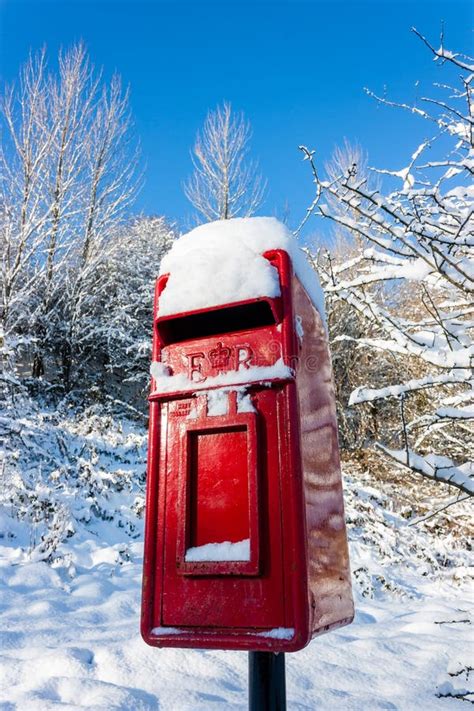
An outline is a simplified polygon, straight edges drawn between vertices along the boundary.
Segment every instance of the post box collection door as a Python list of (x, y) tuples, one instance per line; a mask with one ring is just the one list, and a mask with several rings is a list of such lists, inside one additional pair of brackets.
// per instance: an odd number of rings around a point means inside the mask
[(279, 475), (282, 464), (278, 415), (281, 392), (278, 388), (259, 388), (252, 393), (252, 411), (239, 411), (238, 392), (222, 392), (219, 411), (226, 410), (225, 414), (213, 414), (206, 394), (190, 400), (168, 403), (164, 409), (163, 420), (166, 424), (162, 435), (167, 441), (163, 450), (167, 451), (164, 519), (164, 547), (162, 625), (171, 627), (272, 628), (284, 625), (284, 597), (282, 567), (282, 539), (279, 512), (281, 508)]

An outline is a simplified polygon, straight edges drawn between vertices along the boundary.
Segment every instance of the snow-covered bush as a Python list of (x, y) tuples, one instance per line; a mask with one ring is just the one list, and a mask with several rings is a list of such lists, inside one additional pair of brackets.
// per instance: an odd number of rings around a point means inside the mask
[[(109, 531), (118, 527), (134, 538), (140, 533), (146, 453), (146, 432), (143, 421), (130, 420), (113, 404), (87, 405), (68, 396), (59, 403), (48, 403), (41, 397), (32, 398), (17, 386), (16, 397), (5, 402), (0, 419), (0, 434), (6, 445), (3, 453), (0, 492), (0, 512), (6, 516), (5, 521), (21, 521), (29, 532), (28, 554), (32, 559), (53, 560), (58, 546), (82, 528), (98, 535), (106, 525)], [(9, 535), (3, 530), (0, 535)]]
[[(302, 146), (305, 157), (311, 162), (317, 193), (310, 210), (360, 237), (359, 254), (334, 268), (320, 261), (320, 274), (330, 297), (348, 305), (366, 325), (365, 335), (340, 334), (361, 354), (370, 351), (380, 360), (389, 357), (414, 364), (416, 374), (399, 371), (399, 378), (392, 379), (394, 371), (387, 371), (384, 383), (367, 381), (352, 392), (349, 405), (397, 401), (400, 413), (398, 429), (389, 436), (374, 437), (385, 454), (397, 463), (423, 476), (452, 485), (466, 495), (474, 493), (470, 460), (473, 444), (470, 423), (473, 417), (472, 358), (472, 294), (474, 283), (472, 248), (474, 242), (473, 133), (474, 99), (473, 95), (474, 67), (472, 60), (441, 47), (437, 50), (421, 37), (448, 76), (433, 88), (432, 96), (421, 99), (422, 106), (396, 103), (376, 97), (381, 104), (405, 110), (426, 122), (427, 137), (414, 151), (404, 168), (374, 170), (385, 182), (373, 188), (365, 175), (358, 176), (356, 164), (326, 180), (320, 177), (312, 152)], [(447, 86), (452, 78), (457, 86)]]

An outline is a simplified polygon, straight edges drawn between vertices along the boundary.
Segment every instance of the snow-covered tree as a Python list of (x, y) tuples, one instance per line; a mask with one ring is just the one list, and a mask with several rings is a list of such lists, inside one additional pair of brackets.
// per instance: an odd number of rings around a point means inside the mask
[(146, 401), (144, 390), (149, 385), (149, 365), (151, 354), (154, 283), (158, 274), (161, 260), (171, 246), (176, 234), (172, 226), (162, 217), (143, 217), (135, 218), (118, 229), (106, 258), (102, 263), (97, 262), (95, 270), (91, 270), (87, 282), (87, 292), (91, 296), (85, 305), (81, 322), (83, 331), (76, 337), (81, 351), (84, 355), (86, 379), (90, 383), (102, 380), (102, 389), (122, 398), (141, 399), (142, 408)]
[[(383, 386), (368, 382), (352, 392), (349, 404), (376, 403), (394, 399), (399, 403), (400, 426), (391, 439), (384, 438), (376, 444), (384, 453), (398, 464), (431, 479), (447, 483), (466, 495), (474, 494), (470, 457), (473, 447), (471, 422), (474, 416), (472, 368), (473, 288), (472, 248), (474, 241), (474, 193), (472, 177), (474, 170), (474, 62), (464, 55), (447, 50), (443, 44), (437, 49), (415, 30), (447, 75), (452, 68), (456, 86), (451, 85), (451, 77), (434, 87), (431, 96), (420, 99), (420, 105), (393, 102), (384, 97), (375, 97), (381, 104), (407, 111), (426, 122), (427, 135), (402, 168), (370, 170), (386, 181), (373, 188), (366, 175), (357, 175), (357, 165), (324, 178), (320, 176), (312, 151), (301, 147), (312, 168), (317, 193), (308, 212), (332, 220), (341, 228), (359, 236), (361, 248), (356, 255), (333, 268), (330, 262), (319, 266), (327, 293), (350, 306), (367, 325), (366, 335), (341, 334), (361, 353), (372, 352), (382, 357), (404, 358), (418, 365), (418, 377), (400, 374), (398, 382), (387, 379)], [(421, 392), (425, 395), (424, 410), (409, 405)]]
[[(337, 294), (326, 290), (326, 310), (331, 349), (339, 427), (340, 444), (343, 451), (358, 452), (366, 452), (365, 443), (378, 434), (389, 419), (386, 407), (379, 403), (357, 408), (348, 406), (349, 397), (354, 389), (364, 383), (367, 377), (373, 384), (383, 381), (389, 371), (393, 371), (393, 366), (388, 359), (375, 358), (369, 351), (363, 353), (355, 351), (351, 339), (367, 335), (367, 323), (349, 304), (339, 298)], [(335, 223), (331, 240), (331, 249), (318, 250), (315, 256), (310, 248), (307, 254), (317, 270), (337, 272), (339, 266), (356, 257), (364, 247), (364, 241), (358, 234)], [(373, 187), (374, 180), (368, 170), (368, 153), (358, 144), (344, 139), (343, 143), (335, 148), (330, 158), (325, 164), (324, 168), (329, 180), (333, 180), (342, 173), (351, 172), (352, 180), (363, 177), (369, 179)], [(337, 211), (341, 208), (338, 200), (330, 197), (328, 201), (332, 210)], [(309, 212), (304, 221), (311, 216)], [(373, 328), (370, 333), (374, 336)]]
[(42, 376), (49, 356), (58, 354), (58, 341), (62, 344), (61, 371), (64, 386), (69, 387), (75, 335), (80, 332), (81, 307), (88, 296), (83, 293), (87, 273), (99, 255), (101, 259), (134, 194), (136, 186), (136, 151), (130, 142), (130, 119), (127, 93), (123, 92), (117, 75), (107, 85), (91, 65), (83, 46), (79, 44), (60, 54), (56, 73), (47, 71), (45, 51), (30, 57), (22, 71), (17, 85), (5, 89), (0, 105), (2, 140), (0, 155), (0, 222), (3, 253), (1, 268), (2, 297), (1, 312), (5, 353), (12, 355), (19, 343), (33, 351), (33, 376)]
[(249, 143), (251, 135), (250, 125), (242, 113), (233, 113), (230, 103), (226, 102), (207, 115), (202, 130), (198, 132), (192, 155), (194, 172), (184, 187), (185, 194), (202, 218), (207, 221), (249, 216), (255, 213), (262, 201), (265, 190), (265, 185), (255, 163), (248, 160)]

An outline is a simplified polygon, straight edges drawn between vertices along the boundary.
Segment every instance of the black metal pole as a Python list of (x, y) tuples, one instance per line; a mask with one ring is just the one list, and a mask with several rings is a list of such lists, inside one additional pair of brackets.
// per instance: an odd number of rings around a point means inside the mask
[(249, 711), (286, 711), (285, 653), (259, 652), (249, 652)]

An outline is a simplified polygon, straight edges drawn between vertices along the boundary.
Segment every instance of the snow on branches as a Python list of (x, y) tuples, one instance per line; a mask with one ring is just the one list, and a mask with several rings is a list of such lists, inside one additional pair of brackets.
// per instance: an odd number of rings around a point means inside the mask
[(42, 377), (53, 366), (53, 358), (61, 363), (62, 380), (67, 390), (77, 352), (75, 335), (81, 331), (82, 311), (91, 298), (85, 286), (104, 260), (114, 234), (123, 221), (137, 188), (137, 148), (133, 137), (127, 92), (122, 89), (119, 77), (115, 75), (107, 85), (92, 65), (82, 43), (59, 53), (57, 71), (48, 71), (45, 50), (29, 58), (16, 85), (2, 88), (0, 99), (0, 243), (3, 251), (0, 266), (0, 326), (3, 332), (2, 355), (13, 363), (21, 346), (20, 359), (33, 353), (33, 377)]
[[(457, 85), (436, 84), (419, 105), (399, 103), (368, 93), (383, 105), (407, 111), (426, 122), (427, 135), (401, 168), (358, 170), (357, 163), (348, 164), (336, 174), (332, 171), (323, 179), (316, 165), (314, 153), (304, 146), (299, 147), (312, 169), (316, 193), (302, 224), (313, 214), (333, 221), (340, 233), (350, 237), (356, 247), (347, 260), (318, 259), (318, 269), (329, 298), (347, 305), (366, 326), (367, 335), (340, 335), (340, 339), (350, 340), (355, 348), (393, 356), (418, 363), (419, 378), (404, 377), (401, 366), (399, 382), (385, 382), (382, 388), (366, 383), (352, 393), (349, 404), (368, 403), (395, 398), (400, 401), (401, 426), (398, 436), (399, 448), (380, 445), (391, 459), (423, 476), (455, 486), (466, 494), (474, 494), (472, 470), (467, 459), (472, 451), (473, 387), (472, 363), (474, 351), (472, 342), (474, 273), (473, 251), (474, 233), (474, 61), (442, 46), (438, 50), (414, 30), (431, 51), (445, 73), (453, 69)], [(407, 414), (407, 403), (422, 390), (428, 394), (428, 412)], [(374, 188), (373, 175), (379, 179)]]

